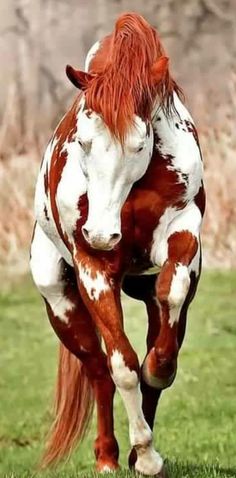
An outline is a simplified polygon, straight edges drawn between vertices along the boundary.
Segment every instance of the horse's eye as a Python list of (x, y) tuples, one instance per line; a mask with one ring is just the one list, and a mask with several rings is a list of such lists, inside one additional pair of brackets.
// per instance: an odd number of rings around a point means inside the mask
[(78, 142), (81, 148), (83, 149), (83, 145), (82, 141), (78, 140)]
[(144, 146), (140, 146), (137, 150), (137, 152), (141, 152), (144, 148)]

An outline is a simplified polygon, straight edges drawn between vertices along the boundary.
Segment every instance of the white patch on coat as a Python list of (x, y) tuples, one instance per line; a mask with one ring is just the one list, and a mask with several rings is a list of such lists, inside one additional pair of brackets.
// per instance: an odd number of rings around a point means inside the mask
[(94, 278), (92, 277), (91, 270), (86, 265), (85, 267), (80, 264), (78, 265), (79, 275), (80, 279), (88, 295), (91, 300), (99, 300), (100, 295), (103, 293), (107, 292), (110, 288), (109, 284), (104, 274), (99, 272), (100, 271), (96, 271), (96, 274)]
[(124, 361), (123, 355), (117, 350), (116, 350), (112, 353), (111, 358), (111, 362), (112, 374), (114, 381), (118, 387), (120, 387), (126, 389), (130, 389), (136, 386), (138, 382), (138, 379), (137, 374), (135, 371), (131, 371), (126, 365)]
[(155, 229), (153, 235), (153, 241), (151, 249), (150, 258), (153, 264), (162, 267), (168, 256), (168, 238), (176, 232), (187, 231), (191, 233), (198, 241), (202, 221), (202, 217), (200, 211), (194, 202), (190, 202), (184, 209), (180, 210), (173, 207), (168, 207), (160, 218), (158, 226)]
[(158, 226), (154, 229), (153, 236), (153, 241), (151, 249), (150, 258), (152, 263), (160, 268), (164, 263), (167, 258), (168, 254), (168, 245), (167, 241), (168, 237), (168, 229), (171, 223), (178, 215), (178, 211), (173, 207), (167, 207), (165, 211), (159, 220)]
[[(48, 229), (51, 229), (51, 225), (50, 223), (53, 218), (52, 214), (50, 201), (49, 196), (50, 194), (48, 190), (48, 198), (45, 191), (45, 173), (49, 174), (52, 155), (58, 141), (56, 137), (51, 141), (50, 141), (47, 147), (44, 155), (43, 160), (36, 184), (35, 197), (34, 203), (35, 217), (37, 221), (46, 233)], [(47, 208), (47, 213), (50, 220), (51, 221), (47, 221), (44, 210), (45, 204)]]
[(35, 230), (34, 236), (31, 247), (31, 256), (30, 265), (34, 281), (41, 294), (48, 302), (55, 316), (59, 318), (63, 322), (68, 323), (67, 313), (73, 311), (74, 305), (64, 294), (64, 288), (65, 284), (61, 278), (63, 269), (62, 259), (61, 255), (50, 240), (45, 234), (39, 225), (37, 223)]
[(189, 289), (190, 283), (190, 278), (188, 270), (188, 267), (181, 264), (177, 264), (175, 272), (172, 278), (170, 290), (168, 295), (169, 315), (169, 323), (172, 328), (174, 323), (178, 322), (181, 309), (183, 304), (185, 300)]
[(163, 461), (159, 454), (154, 449), (152, 443), (152, 432), (144, 417), (142, 407), (142, 397), (136, 371), (131, 371), (125, 364), (122, 354), (116, 349), (111, 356), (111, 362), (112, 376), (122, 398), (126, 409), (129, 421), (129, 433), (131, 446), (136, 447), (137, 455), (137, 460), (135, 466), (136, 470), (142, 473), (153, 475), (159, 472), (163, 465)]
[[(54, 150), (57, 146), (58, 139), (54, 138), (49, 144), (45, 152), (40, 172), (39, 173), (36, 186), (35, 197), (35, 217), (38, 223), (41, 227), (44, 232), (53, 243), (67, 263), (73, 266), (73, 262), (70, 253), (66, 247), (59, 234), (53, 217), (51, 206), (50, 195), (50, 191), (48, 191), (48, 197), (45, 192), (44, 179), (44, 175), (50, 171), (51, 160)], [(45, 208), (46, 206), (47, 214), (49, 220), (46, 219), (45, 212)]]
[(185, 107), (178, 97), (176, 93), (174, 93), (174, 103), (176, 111), (173, 110), (168, 118), (165, 115), (161, 109), (154, 113), (154, 117), (157, 116), (160, 120), (154, 122), (154, 129), (158, 136), (159, 140), (156, 147), (160, 152), (162, 156), (169, 155), (173, 156), (167, 168), (176, 172), (180, 183), (185, 183), (186, 187), (186, 191), (184, 199), (187, 201), (191, 201), (198, 192), (201, 185), (203, 173), (203, 166), (200, 151), (192, 132), (188, 131), (184, 122), (188, 121), (194, 125), (193, 120)]
[(90, 63), (93, 58), (98, 50), (100, 46), (100, 42), (98, 40), (90, 49), (87, 54), (85, 62), (85, 72), (88, 72), (89, 70)]
[(67, 234), (71, 242), (73, 242), (73, 231), (75, 230), (77, 221), (81, 216), (78, 206), (79, 200), (82, 195), (86, 193), (86, 182), (80, 166), (79, 157), (81, 150), (77, 141), (73, 141), (64, 143), (62, 151), (67, 154), (67, 159), (63, 169), (61, 178), (57, 188), (56, 200), (57, 206), (60, 216), (60, 220), (63, 231)]

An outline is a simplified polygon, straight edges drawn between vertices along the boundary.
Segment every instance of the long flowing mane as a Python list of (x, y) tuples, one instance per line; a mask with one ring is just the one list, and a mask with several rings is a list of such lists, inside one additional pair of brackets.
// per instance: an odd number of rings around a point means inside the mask
[(139, 15), (135, 13), (126, 13), (119, 17), (115, 25), (114, 32), (103, 40), (101, 46), (90, 65), (90, 73), (94, 75), (86, 91), (86, 102), (88, 107), (102, 115), (112, 134), (123, 143), (126, 134), (132, 123), (134, 114), (138, 115), (145, 120), (150, 120), (154, 104), (158, 97), (159, 103), (167, 113), (173, 103), (173, 91), (179, 92), (179, 88), (170, 75), (167, 68), (160, 83), (155, 84), (151, 76), (151, 69), (156, 61), (165, 54), (157, 32)]

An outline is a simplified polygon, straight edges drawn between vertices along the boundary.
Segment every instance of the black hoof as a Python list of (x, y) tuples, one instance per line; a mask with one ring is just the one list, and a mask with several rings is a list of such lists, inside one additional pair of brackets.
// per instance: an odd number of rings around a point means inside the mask
[(135, 464), (137, 460), (137, 453), (134, 447), (131, 451), (128, 458), (128, 462), (129, 468), (134, 468)]
[(163, 465), (162, 469), (161, 470), (156, 476), (156, 478), (170, 478), (168, 474), (165, 466)]

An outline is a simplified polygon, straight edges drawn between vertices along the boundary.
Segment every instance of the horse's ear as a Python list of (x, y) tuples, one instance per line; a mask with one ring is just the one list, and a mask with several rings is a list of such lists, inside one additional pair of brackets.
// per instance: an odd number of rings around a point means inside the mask
[(156, 84), (158, 83), (165, 78), (165, 76), (168, 70), (169, 60), (169, 58), (165, 56), (161, 56), (153, 65), (151, 71), (152, 78), (154, 83)]
[(89, 81), (92, 79), (92, 75), (86, 72), (81, 71), (79, 70), (75, 70), (72, 66), (68, 65), (66, 67), (66, 74), (67, 76), (74, 86), (82, 90), (86, 90), (88, 86)]

